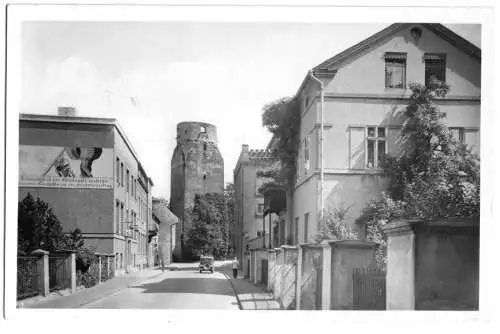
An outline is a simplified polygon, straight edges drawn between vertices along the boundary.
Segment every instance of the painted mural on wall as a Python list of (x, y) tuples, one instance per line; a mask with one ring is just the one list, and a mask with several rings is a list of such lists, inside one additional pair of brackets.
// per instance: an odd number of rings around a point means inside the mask
[(19, 151), (19, 186), (34, 187), (75, 188), (89, 188), (106, 189), (113, 188), (113, 150), (96, 147), (87, 148), (81, 147), (63, 147), (35, 146), (21, 145)]

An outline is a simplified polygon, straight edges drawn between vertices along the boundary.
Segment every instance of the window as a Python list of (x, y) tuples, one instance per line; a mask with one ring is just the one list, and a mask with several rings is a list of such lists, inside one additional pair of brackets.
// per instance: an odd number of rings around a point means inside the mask
[(119, 165), (121, 166), (120, 173), (120, 179), (121, 185), (123, 188), (124, 184), (124, 166), (123, 162)]
[(126, 183), (126, 192), (129, 193), (130, 183), (130, 173), (128, 169), (127, 168), (126, 175), (127, 178)]
[(299, 217), (296, 217), (295, 220), (293, 235), (293, 243), (294, 245), (298, 243), (298, 233), (299, 221)]
[(120, 184), (120, 160), (117, 156), (116, 161), (116, 180), (118, 187)]
[(480, 153), (480, 140), (479, 131), (476, 129), (468, 129), (461, 127), (450, 127), (449, 129), (451, 134), (454, 139), (463, 144), (465, 144), (475, 153)]
[(406, 88), (406, 53), (387, 52), (385, 55), (385, 88)]
[(386, 153), (386, 129), (383, 127), (368, 127), (367, 130), (367, 168), (381, 168), (384, 162)]
[(207, 144), (205, 143), (203, 143), (203, 150), (206, 151), (207, 149)]
[(206, 180), (207, 178), (206, 174), (203, 175), (203, 180)]
[(130, 193), (131, 191), (131, 196), (134, 197), (134, 178), (131, 174), (131, 188)]
[(307, 136), (306, 137), (304, 140), (304, 163), (305, 173), (307, 174), (308, 171), (310, 167), (310, 138), (311, 137)]
[(425, 83), (427, 84), (436, 80), (444, 82), (446, 81), (446, 59), (445, 55), (441, 54), (424, 54), (425, 68)]
[(307, 243), (308, 241), (308, 229), (309, 217), (309, 213), (306, 213), (304, 216), (304, 242)]
[(256, 214), (262, 216), (264, 213), (264, 204), (260, 203), (258, 204), (257, 205), (257, 210)]
[(122, 235), (124, 234), (123, 231), (124, 213), (124, 205), (125, 204), (121, 203), (120, 214), (120, 234)]
[(360, 170), (364, 169), (366, 165), (365, 158), (365, 142), (366, 128), (363, 126), (358, 126), (354, 127), (349, 127), (349, 169), (355, 169)]
[(456, 127), (451, 127), (450, 129), (449, 127), (450, 133), (453, 139), (461, 143), (464, 143), (465, 141), (465, 130), (464, 128)]
[(119, 201), (116, 201), (115, 212), (115, 226), (114, 233), (118, 234), (120, 230), (120, 205)]
[(206, 128), (202, 126), (200, 129), (201, 134), (202, 133), (206, 133)]

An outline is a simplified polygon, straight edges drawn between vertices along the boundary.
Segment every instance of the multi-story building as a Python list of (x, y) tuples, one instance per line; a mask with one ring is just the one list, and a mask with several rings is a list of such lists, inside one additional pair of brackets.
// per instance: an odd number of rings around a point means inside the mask
[[(279, 160), (267, 150), (250, 150), (248, 145), (244, 144), (234, 170), (235, 204), (235, 220), (232, 233), (233, 239), (233, 245), (236, 255), (242, 260), (245, 250), (269, 246), (269, 236), (272, 242), (273, 238), (269, 229), (268, 222), (264, 220), (264, 214), (265, 208), (263, 195), (259, 192), (259, 188), (263, 185), (266, 179), (258, 175), (258, 171), (266, 170)], [(273, 225), (278, 218), (273, 214), (271, 218)]]
[(76, 111), (72, 108), (59, 108), (58, 115), (21, 114), (19, 134), (19, 201), (29, 193), (45, 201), (53, 208), (63, 227), (64, 233), (78, 228), (82, 231), (86, 245), (101, 253), (115, 254), (117, 270), (140, 268), (149, 265), (148, 252), (149, 227), (152, 221), (151, 213), (151, 190), (153, 183), (144, 170), (134, 149), (115, 119), (82, 117), (76, 116)]
[(477, 47), (440, 24), (404, 24), (392, 25), (361, 42), (316, 66), (304, 79), (296, 95), (301, 106), (300, 145), (297, 167), (297, 179), (287, 205), (289, 214), (286, 223), (286, 233), (299, 243), (311, 241), (317, 230), (320, 214), (323, 209), (330, 211), (347, 209), (346, 223), (363, 235), (362, 223), (358, 225), (361, 211), (369, 200), (380, 195), (387, 185), (387, 180), (382, 174), (381, 163), (385, 157), (400, 154), (402, 125), (405, 119), (403, 114), (410, 95), (409, 82), (427, 84), (431, 78), (446, 82), (451, 88), (446, 97), (436, 101), (439, 107), (447, 116), (444, 122), (458, 139), (472, 147), (479, 153), (480, 144), (481, 50)]
[(157, 240), (157, 250), (158, 260), (163, 260), (165, 265), (171, 263), (176, 241), (175, 238), (176, 226), (180, 220), (168, 209), (168, 203), (166, 200), (159, 198), (153, 198), (153, 217), (158, 224), (158, 235), (156, 236)]
[(191, 227), (191, 222), (187, 213), (193, 208), (195, 194), (215, 193), (224, 194), (224, 162), (217, 145), (217, 134), (216, 127), (208, 123), (194, 122), (182, 122), (177, 125), (177, 144), (172, 156), (171, 165), (171, 194), (170, 199), (172, 212), (180, 219), (180, 227), (176, 232), (176, 248), (174, 252), (177, 260), (188, 259), (191, 255), (192, 251), (185, 246), (185, 240)]

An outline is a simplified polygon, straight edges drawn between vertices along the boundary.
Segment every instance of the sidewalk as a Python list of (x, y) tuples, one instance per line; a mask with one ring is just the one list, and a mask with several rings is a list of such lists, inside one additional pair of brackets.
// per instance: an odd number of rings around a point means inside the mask
[(78, 308), (104, 297), (115, 293), (130, 286), (148, 279), (161, 275), (162, 271), (159, 269), (154, 269), (135, 272), (118, 276), (112, 279), (93, 287), (81, 290), (66, 296), (51, 296), (38, 300), (26, 300), (28, 301), (18, 303), (18, 308)]
[(235, 291), (239, 307), (243, 310), (279, 310), (280, 308), (279, 303), (273, 299), (272, 293), (266, 291), (265, 287), (261, 285), (255, 285), (241, 277), (234, 279), (231, 272), (224, 272)]

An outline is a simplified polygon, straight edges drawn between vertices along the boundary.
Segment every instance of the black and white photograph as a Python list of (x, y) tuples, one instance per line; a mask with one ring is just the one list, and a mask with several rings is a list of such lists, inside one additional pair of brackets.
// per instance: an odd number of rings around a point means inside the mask
[[(5, 215), (5, 316), (29, 318), (41, 309), (52, 318), (61, 310), (90, 309), (101, 312), (135, 310), (145, 319), (161, 310), (217, 310), (221, 317), (234, 317), (230, 311), (316, 311), (296, 314), (307, 322), (306, 315), (354, 319), (375, 314), (392, 319), (427, 314), (436, 321), (440, 314), (491, 322), (491, 314), (482, 313), (495, 302), (483, 283), (484, 266), (498, 266), (483, 256), (494, 251), (491, 187), (494, 183), (491, 168), (493, 138), (486, 137), (493, 120), (491, 73), (486, 72), (493, 67), (493, 9), (484, 7), (381, 7), (208, 6), (51, 4), (6, 6)], [(282, 322), (297, 316), (284, 312), (273, 312)], [(239, 320), (235, 328), (229, 322), (225, 330), (238, 330), (246, 326)], [(197, 322), (189, 313), (176, 319)], [(395, 313), (389, 311), (425, 311)]]

